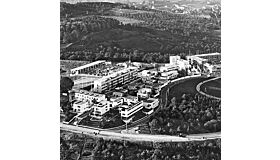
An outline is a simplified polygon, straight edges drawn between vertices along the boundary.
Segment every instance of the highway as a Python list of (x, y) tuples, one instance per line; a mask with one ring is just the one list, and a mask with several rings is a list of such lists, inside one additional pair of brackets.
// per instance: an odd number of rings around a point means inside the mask
[[(175, 142), (196, 141), (201, 141), (210, 139), (214, 139), (221, 138), (221, 134), (220, 132), (210, 133), (200, 134), (196, 134), (188, 135), (187, 137), (183, 137), (166, 135), (158, 135), (142, 134), (120, 133), (122, 132), (120, 131), (125, 129), (125, 125), (117, 127), (107, 129), (103, 129), (86, 127), (70, 125), (62, 123), (60, 125), (60, 129), (66, 131), (83, 134), (91, 136), (101, 137), (105, 139), (125, 140), (130, 141), (142, 141), (163, 142)], [(185, 80), (184, 79), (177, 81), (173, 81), (163, 88), (160, 94), (161, 100), (161, 104), (153, 114), (157, 112), (162, 106), (166, 106), (167, 104), (169, 93), (170, 88)], [(130, 125), (128, 125), (128, 129), (131, 128), (135, 127), (140, 124), (147, 122), (150, 116), (147, 116), (137, 121)], [(196, 85), (192, 87), (196, 88)], [(100, 133), (96, 135), (95, 133)]]

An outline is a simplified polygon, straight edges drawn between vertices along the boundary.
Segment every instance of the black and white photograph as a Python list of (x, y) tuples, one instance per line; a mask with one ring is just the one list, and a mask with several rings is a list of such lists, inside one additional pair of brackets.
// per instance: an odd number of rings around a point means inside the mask
[(221, 7), (220, 0), (101, 0), (69, 0), (61, 1), (60, 6), (60, 155), (60, 160), (93, 160), (97, 159), (116, 160), (176, 160), (221, 160)]
[(278, 0), (158, 0), (14, 0), (1, 2), (0, 16), (1, 72), (0, 82), (1, 86), (1, 120), (0, 142), (1, 160), (17, 159), (36, 160), (217, 160), (278, 160), (280, 139), (279, 93), (280, 89), (279, 62), (280, 12)]

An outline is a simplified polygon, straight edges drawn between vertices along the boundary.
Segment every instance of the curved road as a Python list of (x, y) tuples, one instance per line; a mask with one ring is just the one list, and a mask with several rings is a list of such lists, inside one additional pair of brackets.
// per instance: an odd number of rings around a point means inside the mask
[[(147, 141), (168, 142), (174, 142), (195, 141), (201, 141), (209, 139), (214, 139), (221, 138), (221, 133), (219, 132), (212, 133), (198, 134), (189, 135), (186, 137), (182, 137), (166, 135), (158, 135), (140, 134), (136, 134), (120, 133), (123, 128), (124, 130), (125, 126), (116, 127), (109, 129), (103, 129), (87, 127), (75, 126), (61, 123), (60, 125), (60, 129), (63, 130), (87, 135), (101, 137), (105, 139), (118, 139), (130, 141)], [(162, 105), (166, 106), (167, 104), (169, 92), (170, 88), (172, 88), (181, 82), (190, 80), (191, 81), (195, 81), (191, 83), (188, 85), (193, 85), (192, 83), (196, 84), (196, 86), (198, 82), (206, 78), (198, 77), (196, 78), (185, 79), (169, 83), (168, 85), (164, 87), (161, 91), (160, 97), (162, 97), (160, 101), (161, 101), (161, 104), (153, 114), (157, 112), (162, 106)], [(143, 123), (148, 120), (150, 116), (139, 120), (132, 124), (127, 127), (131, 128)], [(94, 133), (98, 133), (97, 135)]]

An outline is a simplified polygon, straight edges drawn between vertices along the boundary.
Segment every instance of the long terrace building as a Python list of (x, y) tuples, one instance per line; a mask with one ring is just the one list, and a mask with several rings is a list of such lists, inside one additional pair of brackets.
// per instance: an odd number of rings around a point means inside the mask
[(87, 74), (93, 70), (97, 69), (98, 68), (102, 68), (100, 67), (105, 66), (106, 63), (105, 60), (100, 60), (98, 61), (97, 61), (81, 66), (71, 69), (71, 73), (72, 77), (74, 75), (83, 74)]
[(93, 86), (92, 90), (95, 92), (99, 92), (100, 93), (106, 90), (109, 90), (117, 87), (128, 83), (138, 78), (138, 71), (137, 67), (127, 67), (129, 68), (125, 68), (118, 70), (117, 70), (111, 74), (107, 75), (95, 80)]

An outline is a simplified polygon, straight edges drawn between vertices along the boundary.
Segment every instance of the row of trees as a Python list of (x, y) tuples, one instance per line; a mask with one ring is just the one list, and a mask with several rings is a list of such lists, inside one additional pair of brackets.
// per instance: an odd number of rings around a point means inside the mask
[[(98, 139), (94, 139), (85, 137), (73, 137), (69, 140), (66, 140), (62, 135), (61, 140), (61, 160), (69, 158), (72, 153), (81, 153), (81, 156), (90, 156), (98, 159), (102, 159), (139, 160), (164, 160), (175, 159), (179, 160), (198, 159), (196, 160), (213, 159), (217, 160), (221, 159), (220, 148), (220, 140), (211, 140), (200, 142), (192, 142), (170, 143), (163, 143), (141, 142), (134, 142), (136, 143), (128, 142), (124, 143), (119, 141)], [(69, 146), (76, 146), (74, 145), (80, 146), (77, 148), (72, 148)]]
[(217, 132), (221, 130), (221, 115), (220, 100), (212, 99), (202, 95), (196, 94), (189, 95), (183, 94), (180, 101), (173, 97), (169, 105), (158, 112), (152, 117), (150, 119), (149, 126), (152, 134), (166, 134), (175, 135), (173, 134), (179, 135), (180, 133), (187, 134), (192, 134), (213, 132)]
[(199, 17), (191, 15), (181, 14), (174, 14), (166, 12), (147, 12), (143, 13), (126, 13), (120, 14), (125, 17), (141, 20), (146, 22), (143, 25), (155, 28), (156, 29), (170, 31), (171, 33), (189, 37), (192, 33), (206, 33), (216, 29), (220, 29), (221, 24), (220, 19), (215, 17), (207, 18)]
[[(180, 55), (183, 59), (184, 58), (189, 55), (192, 55), (197, 53), (195, 49), (184, 52), (174, 52), (175, 53), (170, 52), (147, 52), (135, 49), (126, 49), (121, 47), (117, 43), (107, 46), (103, 45), (100, 45), (93, 49), (71, 49), (63, 51), (60, 52), (60, 59), (63, 60), (78, 60), (82, 61), (85, 60), (90, 61), (94, 61), (104, 59), (102, 60), (119, 61), (127, 61), (130, 57), (131, 61), (134, 61), (150, 63), (156, 62), (159, 63), (168, 63), (169, 61), (169, 57), (170, 55), (174, 55), (177, 53), (176, 55)], [(214, 52), (216, 50), (210, 50)], [(184, 49), (180, 49), (181, 51)]]
[(111, 13), (111, 9), (114, 8), (122, 8), (128, 6), (125, 4), (116, 3), (100, 2), (96, 2), (80, 3), (72, 4), (61, 2), (60, 5), (60, 14), (61, 18), (77, 17), (78, 16), (90, 15), (94, 14), (99, 15), (106, 15)]

